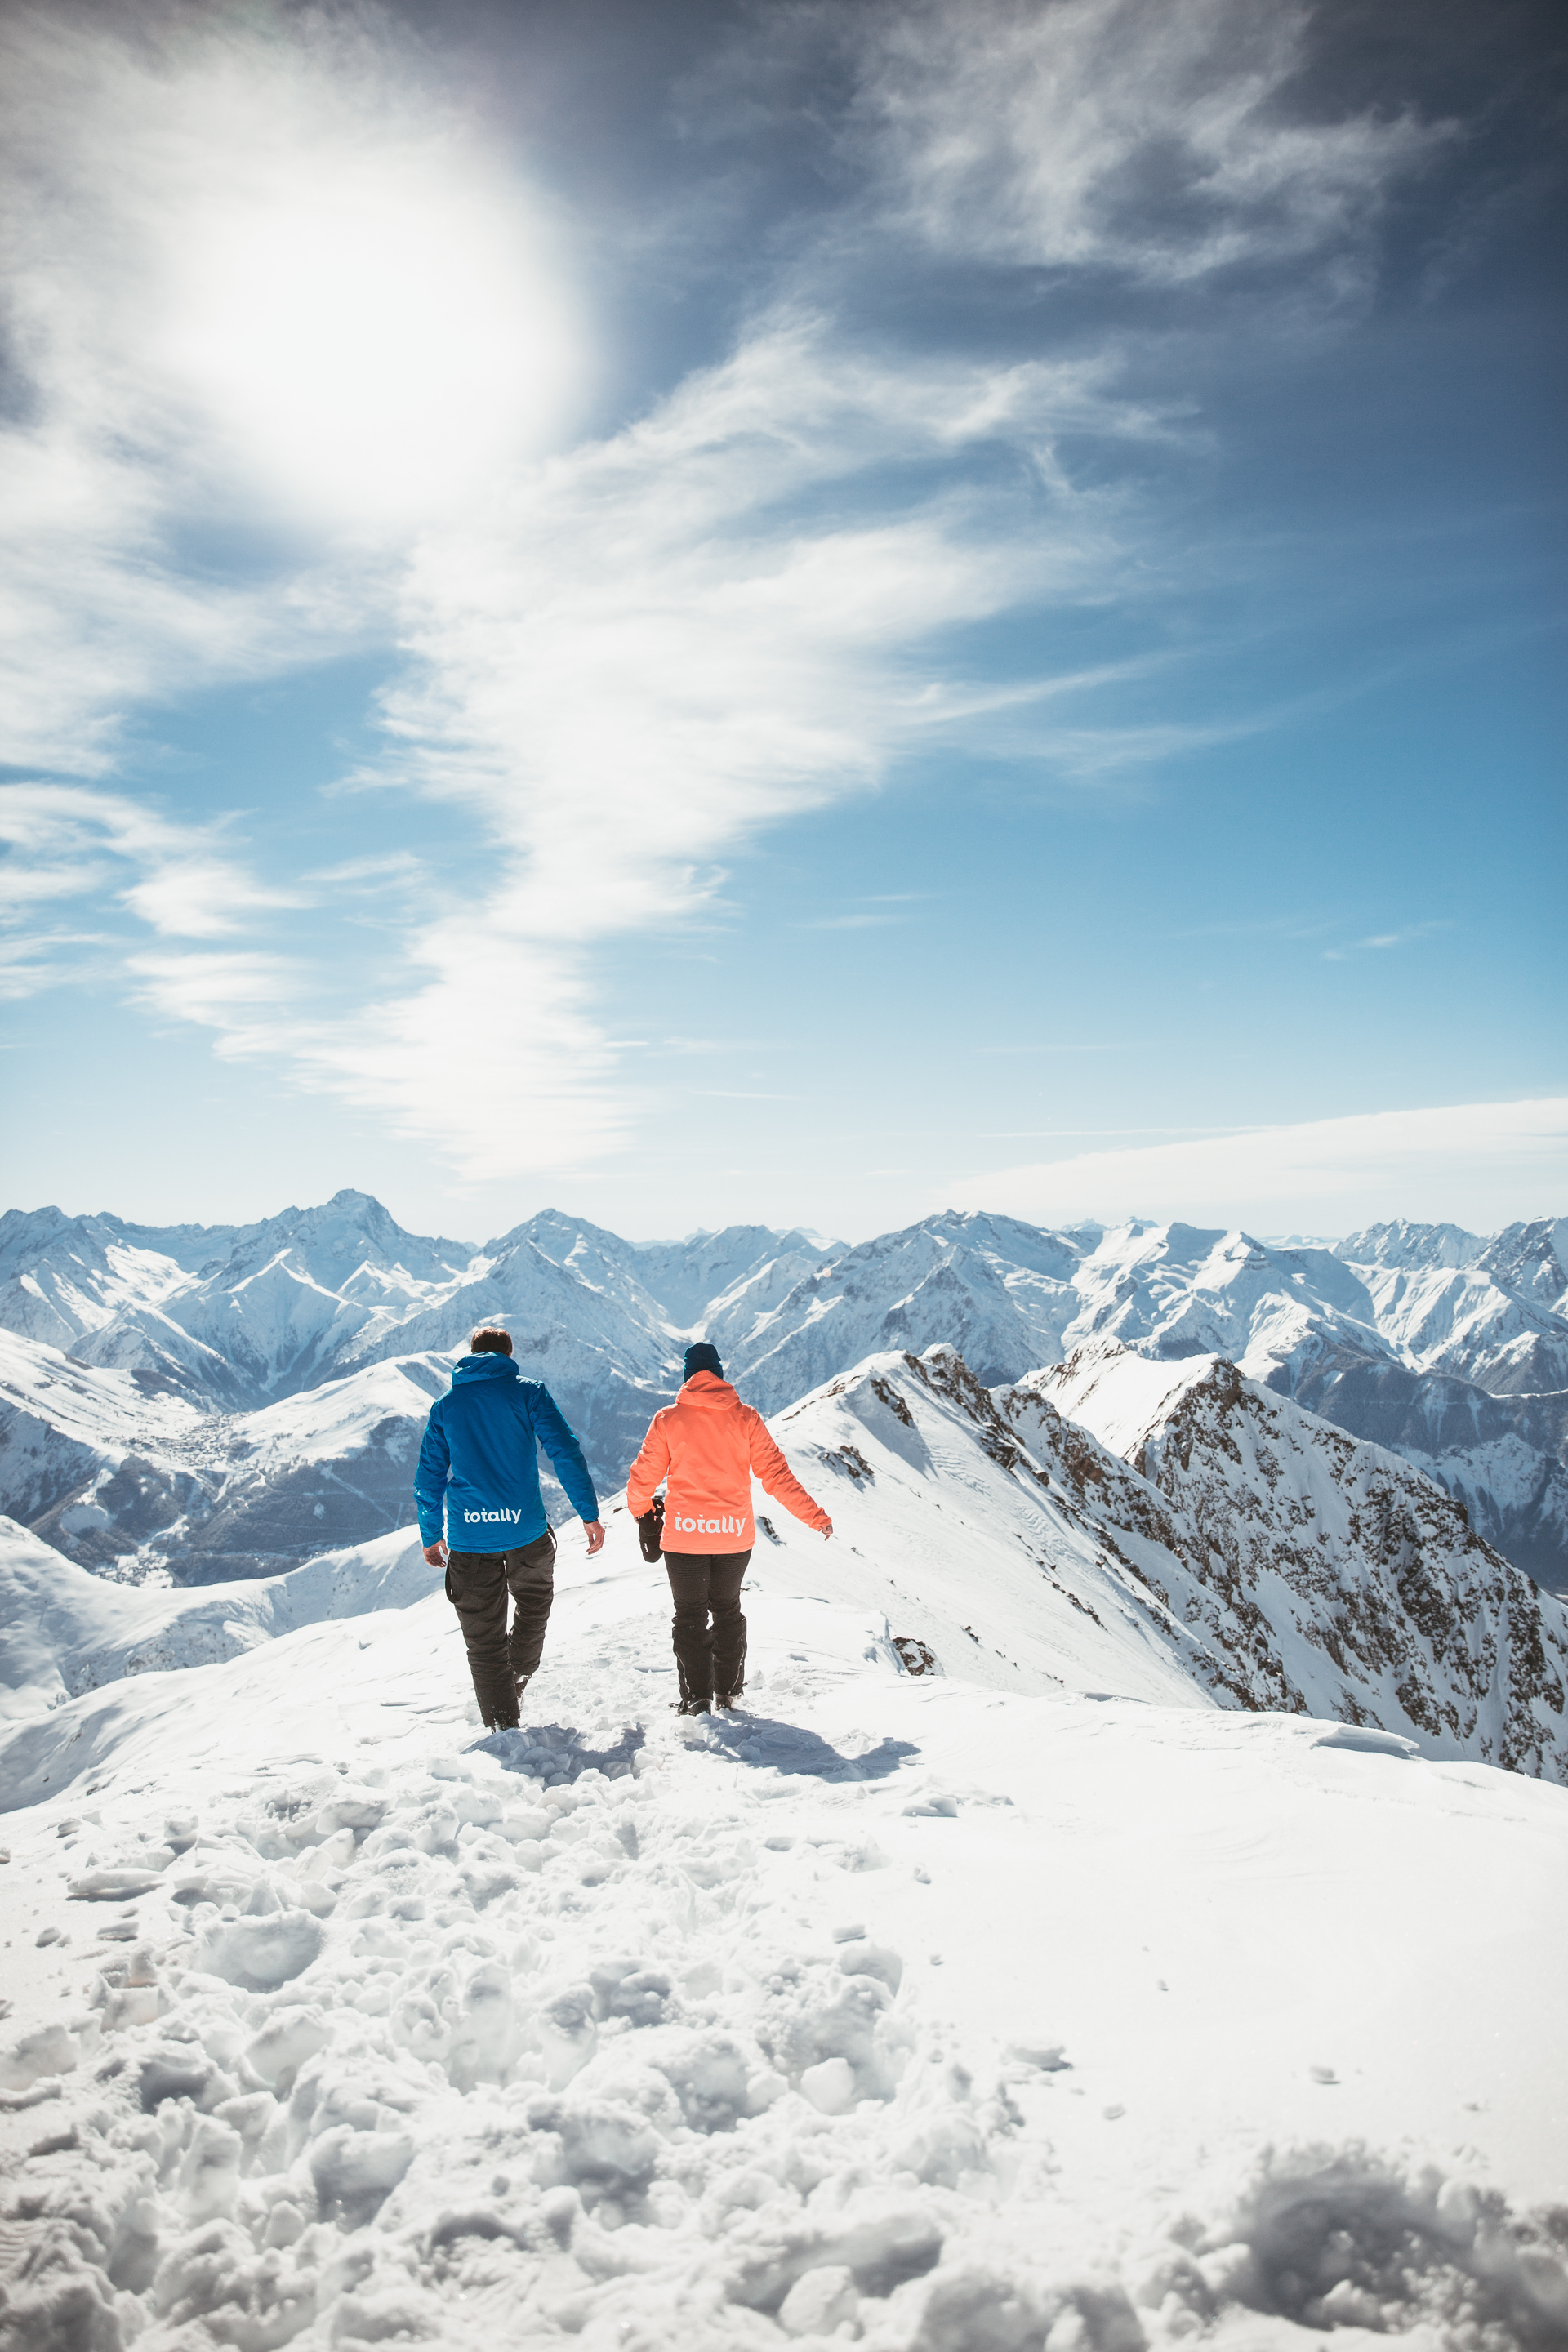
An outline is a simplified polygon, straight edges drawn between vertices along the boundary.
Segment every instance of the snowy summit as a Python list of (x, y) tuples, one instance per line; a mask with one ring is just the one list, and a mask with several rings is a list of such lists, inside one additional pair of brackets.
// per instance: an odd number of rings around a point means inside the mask
[[(451, 1268), (362, 1221), (351, 1237), (381, 1248), (375, 1349), (309, 1381), (273, 1350), (274, 1401), (233, 1409), (179, 1357), (121, 1367), (24, 1335), (0, 1538), (0, 1775), (7, 1816), (7, 2015), (0, 2039), (7, 2346), (144, 2347), (564, 2345), (660, 2352), (861, 2343), (871, 2352), (1158, 2352), (1182, 2343), (1296, 2352), (1328, 2336), (1429, 2352), (1546, 2352), (1568, 2339), (1562, 2099), (1568, 2044), (1553, 1974), (1568, 1923), (1568, 1610), (1489, 1543), (1460, 1498), (1410, 1458), (1309, 1410), (1301, 1368), (1348, 1339), (1379, 1267), (1469, 1281), (1457, 1244), (1363, 1236), (1364, 1261), (1153, 1227), (1103, 1236), (942, 1220), (853, 1253), (747, 1231), (641, 1254), (565, 1221)], [(538, 1378), (619, 1336), (596, 1444), (665, 1401), (677, 1339), (721, 1318), (742, 1394), (858, 1348), (771, 1411), (770, 1432), (835, 1526), (831, 1543), (758, 1496), (743, 1704), (717, 1717), (676, 1716), (668, 1589), (617, 1493), (598, 1558), (558, 1505), (559, 1596), (519, 1731), (482, 1734), (454, 1614), (412, 1526), (413, 1442), (477, 1308), (506, 1311), (510, 1284), (562, 1319), (507, 1318)], [(306, 1240), (216, 1247), (151, 1301), (150, 1244), (99, 1219), (90, 1236), (40, 1224), (17, 1290), (89, 1334), (183, 1329), (264, 1274), (306, 1289), (330, 1334), (362, 1270), (329, 1289)], [(217, 1549), (225, 1515), (308, 1553), (315, 1500), (336, 1484), (391, 1523), (268, 1571), (260, 1542)], [(224, 1357), (236, 1380), (260, 1380), (255, 1331)], [(453, 1292), (389, 1307), (394, 1286)], [(921, 1328), (945, 1311), (966, 1345)]]

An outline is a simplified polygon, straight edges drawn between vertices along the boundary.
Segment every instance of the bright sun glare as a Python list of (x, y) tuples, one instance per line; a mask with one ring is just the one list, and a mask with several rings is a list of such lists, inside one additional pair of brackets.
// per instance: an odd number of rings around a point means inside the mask
[(558, 432), (584, 371), (584, 337), (564, 288), (511, 205), (418, 168), (399, 172), (384, 162), (295, 185), (269, 201), (228, 205), (186, 232), (169, 356), (179, 374), (216, 413), (244, 464), (259, 467), (287, 503), (345, 523), (397, 527), (463, 497), (506, 455), (539, 450)]

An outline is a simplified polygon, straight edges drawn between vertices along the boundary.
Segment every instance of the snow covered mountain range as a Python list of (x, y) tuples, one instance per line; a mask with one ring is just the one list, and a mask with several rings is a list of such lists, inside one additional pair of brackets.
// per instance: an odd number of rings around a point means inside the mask
[(876, 1351), (953, 1345), (984, 1384), (1016, 1381), (1104, 1337), (1161, 1363), (1215, 1356), (1339, 1427), (1403, 1456), (1462, 1502), (1477, 1532), (1550, 1590), (1568, 1590), (1568, 1220), (1518, 1224), (1487, 1240), (1449, 1225), (1380, 1225), (1329, 1247), (1270, 1245), (1239, 1232), (1141, 1223), (1048, 1232), (1006, 1217), (949, 1213), (850, 1248), (805, 1233), (744, 1225), (663, 1244), (630, 1244), (589, 1223), (546, 1211), (484, 1246), (406, 1234), (364, 1193), (245, 1226), (153, 1228), (46, 1210), (0, 1217), (0, 1507), (79, 1563), (112, 1577), (198, 1581), (266, 1575), (405, 1524), (416, 1433), (450, 1360), (481, 1316), (507, 1323), (526, 1372), (547, 1381), (577, 1429), (601, 1486), (618, 1483), (655, 1408), (672, 1394), (688, 1339), (710, 1337), (750, 1400), (773, 1412)]

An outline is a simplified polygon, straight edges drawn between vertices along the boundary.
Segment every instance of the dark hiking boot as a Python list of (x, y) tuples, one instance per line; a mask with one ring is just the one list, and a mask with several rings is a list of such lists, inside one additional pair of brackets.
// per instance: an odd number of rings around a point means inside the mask
[(742, 1694), (739, 1691), (717, 1694), (714, 1704), (721, 1711), (729, 1711), (739, 1707), (742, 1702)]
[(689, 1698), (680, 1701), (677, 1711), (683, 1716), (691, 1716), (711, 1714), (711, 1703), (706, 1699)]

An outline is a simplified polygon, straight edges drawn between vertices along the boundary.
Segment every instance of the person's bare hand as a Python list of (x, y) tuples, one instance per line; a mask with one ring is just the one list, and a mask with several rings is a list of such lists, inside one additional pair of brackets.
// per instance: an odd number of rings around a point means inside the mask
[(441, 1568), (447, 1564), (447, 1546), (438, 1540), (437, 1543), (424, 1548), (424, 1557), (426, 1562), (433, 1567)]
[(834, 1531), (830, 1519), (821, 1529), (825, 1540), (831, 1538)]
[(599, 1520), (584, 1523), (584, 1527), (588, 1538), (588, 1553), (591, 1558), (599, 1551), (605, 1540), (605, 1529)]

